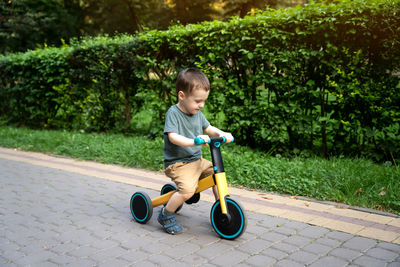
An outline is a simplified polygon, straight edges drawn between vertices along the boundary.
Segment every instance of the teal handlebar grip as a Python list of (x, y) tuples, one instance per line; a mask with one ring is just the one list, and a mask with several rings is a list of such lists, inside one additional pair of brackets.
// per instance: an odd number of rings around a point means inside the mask
[[(194, 144), (196, 145), (200, 145), (205, 144), (205, 141), (199, 137), (196, 137), (194, 140)], [(219, 137), (217, 138), (222, 138), (222, 143), (226, 143), (226, 138), (224, 137)], [(211, 138), (210, 138), (208, 143), (211, 143)], [(229, 143), (233, 143), (234, 142), (234, 138), (233, 140)]]
[[(199, 137), (196, 137), (194, 140), (195, 145), (200, 145), (205, 144), (205, 141)], [(209, 142), (209, 144), (211, 140), (210, 138)]]

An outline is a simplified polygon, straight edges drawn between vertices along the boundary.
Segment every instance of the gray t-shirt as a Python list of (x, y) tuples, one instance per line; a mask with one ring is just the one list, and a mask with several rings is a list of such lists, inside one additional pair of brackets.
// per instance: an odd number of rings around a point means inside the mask
[(167, 133), (172, 132), (176, 133), (185, 137), (193, 139), (199, 135), (203, 134), (203, 132), (210, 124), (200, 110), (197, 114), (191, 115), (185, 113), (178, 108), (176, 104), (167, 111), (165, 119), (164, 138), (164, 167), (167, 168), (168, 166), (177, 162), (192, 162), (197, 160), (201, 158), (201, 146), (190, 147), (186, 147), (178, 146), (170, 142)]

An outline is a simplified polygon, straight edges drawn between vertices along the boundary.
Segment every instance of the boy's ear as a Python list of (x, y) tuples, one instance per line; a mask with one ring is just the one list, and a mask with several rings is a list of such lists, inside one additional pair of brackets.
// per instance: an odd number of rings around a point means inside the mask
[(178, 94), (178, 96), (179, 100), (183, 100), (185, 96), (184, 92), (183, 91), (179, 91)]

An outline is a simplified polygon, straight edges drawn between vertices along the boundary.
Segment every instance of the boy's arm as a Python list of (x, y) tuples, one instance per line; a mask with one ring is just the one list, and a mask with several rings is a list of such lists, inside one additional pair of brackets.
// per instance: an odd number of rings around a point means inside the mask
[(214, 137), (222, 137), (222, 136), (226, 138), (226, 143), (229, 143), (233, 141), (233, 135), (232, 137), (231, 133), (225, 132), (215, 127), (210, 125), (203, 132), (209, 136)]
[[(207, 135), (200, 135), (199, 137), (203, 139), (207, 144), (209, 137), (209, 136), (214, 137), (218, 137), (223, 136), (226, 138), (226, 142), (229, 143), (233, 141), (233, 136), (229, 133), (222, 131), (215, 127), (210, 125), (210, 126), (205, 129), (204, 132)], [(172, 143), (179, 146), (183, 146), (187, 147), (196, 146), (194, 143), (194, 139), (188, 138), (186, 137), (173, 132), (168, 132), (168, 137), (171, 143)]]
[(197, 146), (194, 144), (194, 140), (178, 134), (173, 132), (168, 132), (168, 137), (171, 143), (172, 143), (178, 146), (186, 146), (184, 147)]

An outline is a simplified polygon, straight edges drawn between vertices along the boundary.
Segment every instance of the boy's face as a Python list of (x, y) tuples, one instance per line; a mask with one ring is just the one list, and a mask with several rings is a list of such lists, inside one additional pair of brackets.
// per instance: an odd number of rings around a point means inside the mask
[(179, 102), (178, 106), (184, 113), (193, 115), (198, 113), (204, 106), (209, 94), (209, 91), (207, 91), (203, 89), (194, 89), (190, 94), (186, 94), (180, 90), (178, 94)]

